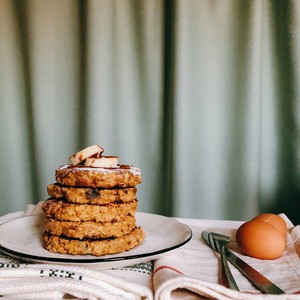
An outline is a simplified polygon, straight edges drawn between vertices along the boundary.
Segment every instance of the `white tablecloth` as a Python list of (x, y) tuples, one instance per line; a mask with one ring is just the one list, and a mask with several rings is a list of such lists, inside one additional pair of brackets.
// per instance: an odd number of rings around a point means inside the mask
[[(287, 238), (287, 249), (281, 258), (271, 261), (262, 261), (247, 257), (242, 257), (287, 293), (283, 295), (263, 295), (258, 291), (232, 266), (232, 271), (241, 292), (233, 291), (218, 284), (219, 276), (219, 259), (218, 254), (211, 250), (201, 239), (201, 231), (206, 230), (216, 231), (232, 236), (232, 249), (236, 251), (235, 238), (235, 230), (242, 222), (187, 219), (177, 219), (190, 226), (193, 232), (193, 239), (182, 247), (171, 253), (154, 261), (146, 262), (136, 265), (114, 269), (102, 270), (51, 264), (34, 264), (18, 260), (0, 253), (0, 294), (6, 299), (79, 299), (155, 299), (159, 300), (166, 299), (205, 299), (209, 298), (222, 299), (300, 299), (300, 261), (298, 253), (300, 252), (300, 229), (296, 227), (283, 215), (289, 227), (289, 234)], [(40, 213), (40, 206), (29, 205), (25, 212), (18, 212), (0, 217), (0, 224), (9, 220), (28, 215)]]

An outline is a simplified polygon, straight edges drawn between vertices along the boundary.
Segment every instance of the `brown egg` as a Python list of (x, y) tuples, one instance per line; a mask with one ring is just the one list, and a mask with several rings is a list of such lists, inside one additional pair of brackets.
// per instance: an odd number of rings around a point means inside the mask
[(282, 235), (285, 238), (287, 234), (287, 226), (285, 221), (279, 216), (275, 214), (269, 213), (263, 213), (253, 218), (253, 220), (257, 220), (268, 223), (269, 224), (276, 228)]
[(285, 239), (278, 230), (268, 223), (257, 220), (252, 220), (242, 224), (238, 229), (236, 233), (236, 240), (240, 250), (244, 254), (255, 258), (262, 259), (274, 259), (280, 257), (283, 253), (285, 249), (286, 245)]

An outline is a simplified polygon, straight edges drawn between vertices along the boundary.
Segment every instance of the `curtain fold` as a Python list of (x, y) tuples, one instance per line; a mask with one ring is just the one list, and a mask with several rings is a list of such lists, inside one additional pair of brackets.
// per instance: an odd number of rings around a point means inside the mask
[(300, 33), (299, 29), (300, 3), (295, 0), (255, 0), (251, 1), (217, 0), (136, 1), (132, 0), (57, 0), (47, 1), (31, 0), (17, 1), (1, 0), (0, 5), (0, 99), (1, 169), (0, 186), (1, 192), (0, 213), (23, 209), (29, 203), (34, 203), (47, 198), (47, 185), (53, 182), (55, 169), (68, 161), (69, 155), (86, 146), (97, 143), (104, 147), (106, 155), (119, 155), (120, 163), (129, 163), (142, 168), (143, 182), (138, 188), (139, 210), (179, 217), (244, 220), (262, 211), (286, 213), (294, 222), (300, 222), (298, 214), (300, 154), (299, 147), (300, 108), (299, 93)]
[[(181, 2), (180, 12), (181, 16), (179, 49), (180, 57), (176, 60), (181, 63), (177, 81), (178, 123), (178, 155), (181, 159), (178, 165), (178, 190), (177, 211), (188, 211), (192, 209), (203, 217), (208, 213), (218, 219), (225, 210), (238, 217), (243, 211), (247, 211), (249, 215), (257, 213), (258, 206), (260, 134), (261, 84), (261, 55), (262, 1), (245, 2), (241, 1), (219, 2), (217, 7), (212, 6), (213, 2), (196, 1), (194, 6), (186, 6)], [(189, 20), (196, 20), (196, 15), (200, 10), (203, 17), (196, 26)]]
[(270, 5), (271, 25), (274, 31), (273, 39), (274, 75), (274, 80), (276, 84), (274, 92), (274, 102), (276, 103), (275, 122), (277, 158), (276, 163), (277, 175), (275, 184), (274, 203), (276, 210), (286, 210), (289, 215), (293, 218), (298, 218), (298, 214), (294, 207), (298, 204), (300, 191), (299, 186), (299, 133), (299, 126), (297, 129), (297, 118), (299, 120), (299, 116), (297, 113), (297, 106), (299, 110), (299, 93), (297, 93), (297, 87), (299, 84), (299, 76), (297, 79), (297, 69), (299, 69), (299, 48), (295, 47), (300, 37), (299, 28), (299, 5), (295, 2), (286, 1), (288, 2), (280, 2), (278, 6), (273, 3)]

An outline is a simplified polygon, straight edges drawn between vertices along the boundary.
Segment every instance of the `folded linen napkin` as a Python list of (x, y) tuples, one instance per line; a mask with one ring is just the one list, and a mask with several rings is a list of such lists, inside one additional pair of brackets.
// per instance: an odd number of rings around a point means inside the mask
[[(153, 299), (152, 282), (152, 278), (153, 262), (147, 262), (140, 264), (127, 267), (105, 270), (100, 270), (67, 265), (43, 264), (28, 263), (19, 259), (10, 257), (5, 254), (0, 252), (0, 297), (28, 299), (129, 299)], [(0, 224), (13, 219), (20, 218), (24, 216), (39, 214), (41, 213), (41, 202), (37, 205), (28, 205), (26, 212), (17, 212), (5, 215), (0, 218)]]
[[(289, 227), (289, 233), (287, 237), (287, 247), (283, 256), (275, 260), (260, 260), (245, 256), (238, 253), (235, 238), (235, 234), (236, 230), (223, 228), (202, 228), (195, 226), (190, 226), (193, 231), (193, 239), (187, 244), (171, 255), (158, 259), (154, 264), (153, 282), (155, 293), (155, 299), (160, 300), (171, 299), (220, 299), (224, 300), (239, 299), (300, 299), (300, 226), (294, 227), (285, 215), (282, 215)], [(239, 287), (240, 292), (231, 290), (218, 284), (219, 278), (219, 254), (210, 249), (201, 238), (202, 230), (213, 231), (228, 235), (232, 237), (232, 242), (229, 247), (239, 256), (286, 292), (284, 295), (264, 295), (254, 288), (246, 278), (236, 269), (230, 265), (234, 277)]]

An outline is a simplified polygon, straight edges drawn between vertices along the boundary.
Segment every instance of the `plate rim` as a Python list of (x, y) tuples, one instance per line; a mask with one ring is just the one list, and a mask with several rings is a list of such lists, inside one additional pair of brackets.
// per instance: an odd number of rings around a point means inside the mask
[[(9, 255), (16, 257), (42, 262), (53, 262), (69, 264), (90, 264), (109, 263), (129, 261), (146, 258), (153, 258), (161, 254), (170, 252), (181, 247), (187, 243), (192, 239), (193, 235), (192, 230), (189, 225), (185, 224), (174, 218), (161, 215), (144, 212), (136, 212), (136, 215), (145, 215), (164, 218), (170, 220), (177, 223), (185, 228), (188, 232), (187, 237), (182, 241), (170, 247), (164, 248), (150, 252), (135, 254), (133, 255), (121, 256), (117, 253), (112, 257), (98, 256), (100, 257), (95, 256), (91, 258), (77, 258), (75, 259), (71, 257), (70, 258), (60, 257), (48, 257), (30, 254), (10, 249), (6, 247), (1, 244), (1, 237), (0, 240), (0, 250)], [(22, 219), (29, 218), (36, 218), (41, 217), (42, 213), (38, 214), (25, 216), (15, 219), (10, 220), (0, 224), (0, 227), (8, 223)], [(58, 255), (68, 255), (66, 254), (52, 253)], [(128, 253), (128, 251), (125, 252)]]

